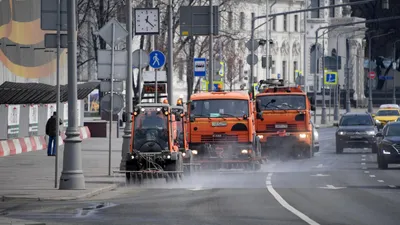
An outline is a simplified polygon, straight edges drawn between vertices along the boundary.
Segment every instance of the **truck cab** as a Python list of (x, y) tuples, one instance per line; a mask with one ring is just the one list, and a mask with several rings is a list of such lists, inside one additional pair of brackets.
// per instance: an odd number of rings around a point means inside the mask
[(261, 159), (260, 153), (261, 147), (255, 132), (253, 103), (247, 92), (232, 92), (218, 91), (216, 92), (209, 92), (193, 94), (188, 103), (188, 117), (189, 121), (188, 126), (189, 135), (188, 139), (189, 143), (189, 147), (195, 155), (195, 161), (205, 166), (211, 165), (217, 168), (219, 164), (225, 168), (254, 166), (253, 168), (260, 168)]
[(256, 103), (256, 130), (257, 134), (261, 140), (262, 150), (263, 154), (278, 156), (295, 156), (302, 155), (308, 157), (313, 157), (313, 127), (311, 123), (311, 111), (315, 109), (311, 105), (306, 93), (302, 91), (300, 86), (287, 86), (283, 84), (283, 80), (278, 80), (273, 79), (269, 80), (261, 80), (259, 86), (261, 87), (255, 99)]

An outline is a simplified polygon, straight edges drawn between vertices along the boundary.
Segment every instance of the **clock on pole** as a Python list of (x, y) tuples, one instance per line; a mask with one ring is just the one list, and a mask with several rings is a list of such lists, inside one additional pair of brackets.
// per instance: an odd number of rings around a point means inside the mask
[(159, 8), (135, 8), (134, 13), (135, 11), (135, 35), (158, 35), (160, 32), (160, 17)]

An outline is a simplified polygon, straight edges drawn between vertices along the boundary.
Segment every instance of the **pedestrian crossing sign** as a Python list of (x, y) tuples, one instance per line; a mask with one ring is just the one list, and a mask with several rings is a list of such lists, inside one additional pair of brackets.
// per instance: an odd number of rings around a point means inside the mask
[(337, 85), (338, 83), (338, 79), (337, 72), (327, 71), (325, 71), (324, 78), (324, 84), (327, 85)]

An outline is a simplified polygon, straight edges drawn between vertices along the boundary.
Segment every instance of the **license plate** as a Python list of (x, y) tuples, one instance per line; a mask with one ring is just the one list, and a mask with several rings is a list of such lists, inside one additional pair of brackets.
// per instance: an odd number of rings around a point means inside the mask
[(358, 136), (352, 136), (349, 138), (354, 139), (362, 139), (362, 137)]
[(275, 128), (286, 128), (289, 126), (286, 124), (277, 124), (276, 123)]
[(227, 126), (227, 122), (212, 122), (212, 126), (215, 127), (222, 127)]

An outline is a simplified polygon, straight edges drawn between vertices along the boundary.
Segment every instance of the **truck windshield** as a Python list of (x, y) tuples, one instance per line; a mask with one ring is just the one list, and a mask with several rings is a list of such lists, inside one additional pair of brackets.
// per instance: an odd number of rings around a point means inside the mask
[(249, 116), (249, 103), (247, 100), (225, 99), (214, 99), (212, 100), (196, 100), (192, 101), (190, 108), (191, 109), (190, 113), (191, 117), (242, 117), (245, 115)]
[(306, 101), (305, 96), (299, 95), (271, 95), (269, 96), (261, 96), (257, 97), (257, 101), (259, 101), (260, 109), (263, 110), (289, 110), (293, 109), (298, 110), (302, 110), (306, 109)]
[(157, 111), (157, 108), (145, 108), (139, 115), (135, 117), (134, 124), (134, 148), (139, 150), (142, 145), (147, 142), (156, 142), (163, 149), (168, 148), (168, 124), (167, 117), (161, 111)]

